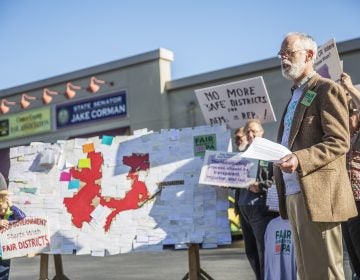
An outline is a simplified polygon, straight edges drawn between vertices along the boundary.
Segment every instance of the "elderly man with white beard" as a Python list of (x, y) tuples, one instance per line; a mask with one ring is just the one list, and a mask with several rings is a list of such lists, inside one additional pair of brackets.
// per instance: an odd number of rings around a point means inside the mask
[(278, 142), (290, 149), (292, 153), (282, 158), (279, 162), (275, 163), (274, 174), (278, 192), (280, 215), (291, 223), (295, 247), (296, 261), (300, 279), (345, 279), (342, 264), (342, 239), (340, 222), (345, 221), (357, 214), (346, 168), (346, 153), (349, 148), (349, 141), (348, 112), (346, 95), (341, 87), (331, 80), (320, 77), (314, 70), (314, 63), (317, 51), (317, 44), (309, 35), (302, 33), (288, 33), (283, 41), (278, 55), (281, 61), (282, 72), (284, 77), (294, 82), (292, 89), (292, 95), (281, 120), (278, 135)]

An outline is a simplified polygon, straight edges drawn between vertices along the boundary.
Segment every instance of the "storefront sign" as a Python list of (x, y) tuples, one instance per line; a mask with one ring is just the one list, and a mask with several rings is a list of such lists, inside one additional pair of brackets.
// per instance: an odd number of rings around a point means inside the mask
[(0, 118), (0, 142), (12, 138), (18, 138), (36, 134), (43, 133), (51, 131), (51, 110), (49, 106), (44, 108), (36, 109), (27, 111), (22, 113), (17, 113), (13, 115), (10, 115), (6, 118)]
[(63, 128), (72, 125), (76, 125), (92, 121), (100, 120), (117, 117), (125, 117), (127, 114), (126, 91), (122, 91), (116, 93), (105, 96), (83, 100), (77, 102), (60, 105), (56, 106), (56, 122), (57, 128)]

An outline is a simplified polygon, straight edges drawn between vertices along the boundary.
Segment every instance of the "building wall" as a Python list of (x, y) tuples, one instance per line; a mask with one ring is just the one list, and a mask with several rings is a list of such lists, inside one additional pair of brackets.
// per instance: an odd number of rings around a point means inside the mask
[[(281, 74), (280, 63), (277, 57), (242, 65), (175, 80), (171, 80), (171, 63), (174, 59), (171, 51), (164, 49), (157, 50), (97, 66), (13, 88), (0, 91), (0, 98), (5, 98), (10, 101), (19, 101), (22, 93), (26, 93), (37, 98), (28, 109), (21, 109), (19, 105), (13, 106), (8, 114), (0, 115), (0, 120), (27, 110), (49, 106), (54, 110), (56, 104), (68, 104), (74, 101), (83, 100), (93, 96), (99, 97), (125, 89), (127, 93), (127, 116), (99, 121), (58, 129), (54, 127), (51, 132), (8, 140), (0, 140), (0, 149), (27, 144), (34, 141), (51, 142), (61, 139), (73, 138), (78, 136), (101, 135), (105, 132), (115, 134), (130, 133), (134, 130), (145, 128), (156, 131), (165, 128), (178, 128), (205, 125), (204, 119), (194, 93), (196, 89), (208, 87), (255, 77), (262, 75), (278, 122), (264, 124), (266, 138), (275, 140), (281, 115), (290, 97), (291, 82), (284, 79)], [(344, 70), (351, 75), (354, 83), (360, 83), (360, 38), (337, 44), (340, 57), (344, 63)], [(107, 82), (98, 92), (92, 94), (85, 90), (92, 75)], [(78, 92), (76, 98), (69, 100), (64, 97), (65, 88), (67, 81), (80, 86), (84, 89)], [(60, 92), (50, 105), (44, 105), (40, 99), (44, 88)]]
[[(6, 90), (0, 91), (1, 98), (17, 102), (16, 106), (10, 106), (11, 112), (0, 116), (0, 120), (37, 108), (51, 107), (53, 116), (52, 121), (54, 125), (52, 131), (37, 135), (31, 135), (16, 139), (4, 140), (0, 139), (0, 149), (15, 146), (27, 144), (34, 141), (51, 142), (61, 139), (66, 139), (84, 135), (102, 135), (102, 131), (117, 131), (122, 134), (128, 127), (130, 131), (147, 127), (156, 131), (169, 126), (168, 115), (167, 96), (164, 90), (166, 82), (170, 80), (170, 65), (173, 59), (173, 52), (163, 49), (158, 50), (83, 70), (78, 71)], [(55, 124), (55, 105), (68, 104), (94, 97), (102, 97), (121, 90), (126, 90), (127, 102), (127, 116), (89, 122), (85, 124), (74, 125), (56, 129)], [(75, 99), (68, 100), (64, 95), (67, 82), (81, 86), (82, 90), (77, 91)], [(92, 93), (86, 90), (92, 76), (105, 81), (98, 92)], [(54, 97), (50, 105), (44, 105), (42, 101), (42, 94), (44, 87), (60, 93)], [(27, 109), (22, 109), (19, 104), (20, 97), (24, 92), (36, 98)]]
[[(205, 124), (200, 108), (197, 102), (194, 90), (255, 77), (262, 75), (276, 116), (277, 122), (264, 124), (265, 133), (264, 137), (272, 140), (276, 140), (277, 131), (282, 114), (291, 95), (290, 90), (292, 83), (284, 78), (281, 73), (280, 61), (276, 58), (272, 58), (243, 65), (176, 80), (168, 82), (166, 88), (169, 95), (170, 121), (170, 126), (176, 128), (180, 128), (188, 126), (197, 126)], [(344, 71), (351, 75), (354, 84), (360, 84), (360, 38), (358, 39), (337, 43), (338, 50), (341, 60), (343, 60)]]

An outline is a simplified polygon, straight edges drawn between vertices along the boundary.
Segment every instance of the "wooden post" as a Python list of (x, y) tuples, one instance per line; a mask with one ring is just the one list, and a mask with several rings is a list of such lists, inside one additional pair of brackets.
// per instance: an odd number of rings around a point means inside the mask
[[(64, 274), (63, 270), (62, 259), (60, 254), (56, 254), (52, 256), (54, 257), (55, 270), (55, 275), (53, 279), (54, 280), (70, 280)], [(49, 255), (47, 254), (41, 254), (40, 257), (40, 276), (39, 280), (49, 280), (48, 275)]]
[(192, 244), (194, 243), (190, 244), (188, 250), (188, 254), (189, 272), (186, 274), (182, 280), (188, 280), (186, 279), (193, 280), (214, 280), (211, 276), (204, 271), (200, 266), (199, 245), (197, 244)]
[(49, 255), (47, 254), (41, 254), (40, 257), (40, 280), (49, 280), (48, 277), (48, 267)]
[(69, 280), (64, 274), (63, 270), (62, 259), (60, 254), (55, 254), (53, 255), (54, 257), (55, 271), (56, 273), (55, 278), (54, 276), (53, 280)]

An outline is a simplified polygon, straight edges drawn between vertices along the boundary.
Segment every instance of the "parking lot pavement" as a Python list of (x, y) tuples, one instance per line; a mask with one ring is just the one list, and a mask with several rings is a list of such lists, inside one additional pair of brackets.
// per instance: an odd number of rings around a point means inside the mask
[[(188, 271), (188, 259), (187, 250), (179, 250), (167, 249), (162, 252), (150, 253), (136, 253), (124, 254), (107, 257), (75, 256), (76, 255), (62, 255), (64, 272), (67, 277), (72, 280), (80, 279), (95, 280), (99, 279), (104, 280), (120, 279), (125, 280), (178, 280), (183, 278)], [(237, 241), (232, 246), (215, 249), (200, 249), (200, 260), (201, 268), (205, 271), (213, 278), (217, 280), (251, 280), (255, 278), (248, 262), (241, 242)], [(26, 280), (39, 279), (40, 257), (37, 256), (33, 258), (19, 258), (12, 260), (11, 273), (10, 279), (17, 280)], [(53, 256), (49, 257), (49, 279), (54, 278), (54, 273)]]

